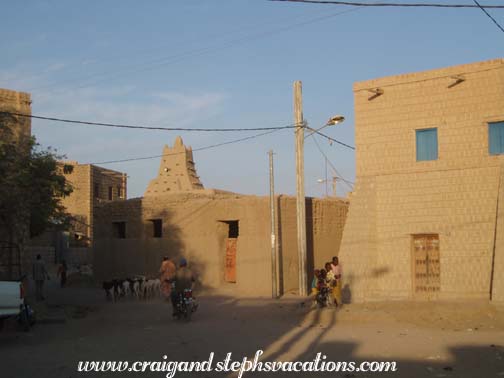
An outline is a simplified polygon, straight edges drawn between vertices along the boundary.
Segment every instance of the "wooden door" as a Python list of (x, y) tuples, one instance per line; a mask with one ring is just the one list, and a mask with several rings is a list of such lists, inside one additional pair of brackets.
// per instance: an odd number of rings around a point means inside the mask
[(414, 287), (414, 294), (416, 298), (429, 300), (436, 299), (440, 290), (440, 260), (439, 239), (439, 235), (413, 235), (413, 265)]
[(227, 282), (236, 283), (236, 260), (237, 242), (237, 238), (228, 238), (226, 241), (226, 247), (225, 270), (225, 281)]

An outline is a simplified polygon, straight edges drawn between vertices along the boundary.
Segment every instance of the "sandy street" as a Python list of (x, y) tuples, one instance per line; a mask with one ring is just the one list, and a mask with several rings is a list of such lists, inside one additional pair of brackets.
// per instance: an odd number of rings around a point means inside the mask
[[(327, 356), (325, 361), (397, 361), (398, 372), (388, 374), (354, 372), (336, 373), (259, 373), (247, 372), (243, 376), (322, 376), (357, 377), (389, 376), (404, 377), (504, 377), (504, 311), (484, 303), (441, 303), (435, 304), (407, 303), (379, 303), (363, 305), (348, 305), (338, 311), (330, 309), (315, 310), (310, 308), (310, 304), (290, 295), (278, 301), (267, 299), (237, 299), (221, 294), (209, 293), (200, 297), (200, 308), (190, 323), (171, 320), (170, 306), (159, 299), (146, 302), (127, 300), (114, 304), (106, 302), (102, 290), (85, 288), (68, 288), (63, 290), (50, 286), (47, 305), (37, 305), (40, 322), (28, 333), (15, 331), (12, 322), (7, 324), (0, 336), (1, 378), (48, 377), (162, 377), (166, 374), (159, 372), (137, 373), (77, 373), (78, 361), (162, 361), (165, 354), (170, 361), (207, 361), (211, 352), (215, 353), (214, 364), (223, 360), (230, 351), (232, 360), (241, 360), (245, 357), (252, 358), (257, 350), (264, 350), (263, 361), (312, 361), (318, 352)], [(178, 372), (176, 377), (230, 377), (234, 375), (213, 371), (196, 373)]]

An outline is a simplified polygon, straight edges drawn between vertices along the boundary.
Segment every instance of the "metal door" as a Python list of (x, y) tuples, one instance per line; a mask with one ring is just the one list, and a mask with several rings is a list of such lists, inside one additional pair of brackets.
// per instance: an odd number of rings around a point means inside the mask
[(439, 235), (413, 235), (413, 259), (414, 291), (415, 297), (429, 300), (437, 298), (440, 288), (440, 262), (439, 239)]
[(237, 242), (237, 238), (228, 238), (226, 241), (226, 248), (225, 271), (225, 281), (227, 282), (236, 283), (236, 258)]

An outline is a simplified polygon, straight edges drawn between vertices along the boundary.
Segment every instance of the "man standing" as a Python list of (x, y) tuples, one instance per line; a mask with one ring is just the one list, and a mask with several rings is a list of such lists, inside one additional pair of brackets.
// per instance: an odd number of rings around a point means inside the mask
[(45, 300), (43, 293), (43, 289), (44, 281), (49, 278), (45, 265), (41, 258), (41, 254), (37, 254), (36, 260), (33, 264), (33, 279), (35, 280), (36, 288), (36, 300)]
[(160, 275), (161, 288), (161, 292), (165, 299), (170, 298), (171, 290), (171, 282), (175, 275), (176, 267), (174, 263), (170, 260), (168, 256), (165, 256), (162, 263), (159, 271)]

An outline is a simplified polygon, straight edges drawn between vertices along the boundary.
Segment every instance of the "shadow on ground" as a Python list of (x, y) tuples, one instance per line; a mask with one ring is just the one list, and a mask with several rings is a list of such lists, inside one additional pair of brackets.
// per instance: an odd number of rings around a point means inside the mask
[[(114, 304), (106, 303), (100, 290), (80, 288), (53, 292), (48, 306), (63, 310), (64, 322), (37, 325), (31, 333), (18, 333), (11, 330), (0, 334), (0, 356), (10, 364), (2, 363), (2, 377), (77, 377), (76, 367), (79, 361), (163, 361), (163, 355), (169, 361), (206, 361), (211, 352), (215, 353), (214, 363), (223, 359), (231, 352), (233, 361), (253, 357), (257, 350), (264, 350), (261, 361), (312, 361), (320, 352), (326, 361), (356, 362), (357, 366), (364, 361), (396, 361), (398, 371), (387, 373), (341, 372), (293, 373), (282, 372), (270, 373), (246, 372), (243, 377), (271, 376), (278, 377), (298, 376), (365, 377), (383, 376), (404, 377), (498, 377), (504, 375), (504, 348), (496, 342), (479, 345), (459, 342), (447, 350), (448, 358), (436, 358), (429, 360), (419, 355), (415, 356), (415, 337), (404, 338), (403, 349), (411, 349), (411, 358), (396, 358), (392, 355), (385, 357), (383, 352), (392, 341), (388, 334), (378, 334), (372, 324), (354, 326), (346, 319), (343, 325), (340, 320), (346, 310), (312, 309), (309, 302), (302, 302), (297, 298), (289, 298), (278, 301), (263, 299), (241, 299), (220, 295), (200, 297), (200, 308), (191, 322), (175, 321), (170, 316), (170, 306), (160, 299), (144, 302), (128, 300)], [(377, 340), (373, 352), (362, 352), (362, 342), (351, 339), (354, 333), (366, 335), (366, 331)], [(177, 373), (176, 377), (231, 377), (237, 375), (214, 372)], [(124, 374), (106, 372), (102, 373), (85, 373), (85, 377), (118, 377)], [(82, 316), (70, 316), (64, 311), (80, 306)], [(165, 377), (162, 372), (126, 376)], [(500, 331), (494, 338), (502, 336)]]

